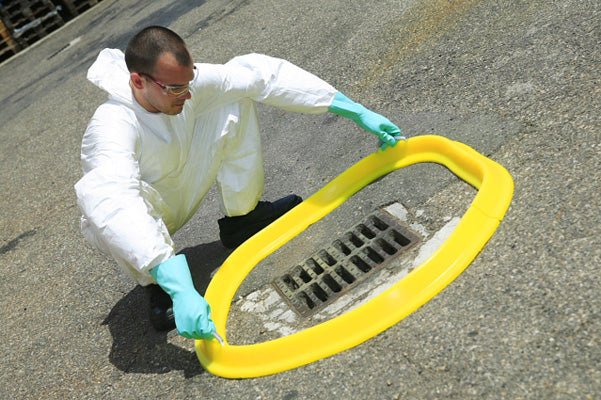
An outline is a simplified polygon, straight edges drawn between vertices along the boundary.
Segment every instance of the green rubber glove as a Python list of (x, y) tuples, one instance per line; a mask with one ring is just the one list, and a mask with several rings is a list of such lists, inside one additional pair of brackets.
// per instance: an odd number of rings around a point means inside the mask
[(380, 148), (383, 150), (389, 146), (393, 148), (399, 140), (404, 140), (405, 138), (398, 127), (385, 117), (370, 110), (360, 104), (353, 101), (340, 92), (337, 92), (328, 111), (352, 120), (365, 130), (377, 136), (380, 142)]
[(191, 339), (209, 339), (214, 337), (215, 326), (210, 316), (210, 306), (206, 301), (196, 290), (193, 285), (192, 279), (185, 255), (180, 254), (160, 264), (149, 271), (159, 285), (171, 298), (173, 302), (173, 312), (178, 333), (182, 336)]

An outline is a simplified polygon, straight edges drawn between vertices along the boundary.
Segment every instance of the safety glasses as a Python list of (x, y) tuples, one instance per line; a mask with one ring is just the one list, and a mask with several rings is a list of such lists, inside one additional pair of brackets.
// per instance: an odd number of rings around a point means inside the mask
[[(185, 85), (171, 85), (165, 84), (157, 80), (149, 74), (143, 73), (139, 73), (149, 79), (163, 90), (163, 93), (171, 97), (180, 97), (186, 95), (190, 90), (190, 83)], [(196, 78), (197, 72), (196, 66), (194, 66), (194, 77), (191, 82)]]

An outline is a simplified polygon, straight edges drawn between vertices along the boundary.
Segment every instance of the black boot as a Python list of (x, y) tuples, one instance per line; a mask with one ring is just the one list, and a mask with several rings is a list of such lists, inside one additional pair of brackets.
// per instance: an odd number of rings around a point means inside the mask
[(296, 195), (290, 195), (273, 202), (266, 202), (260, 201), (254, 210), (243, 216), (229, 217), (225, 217), (218, 220), (220, 231), (220, 238), (223, 244), (226, 248), (233, 249), (237, 247), (256, 233), (302, 202), (302, 198)]
[(170, 296), (158, 285), (152, 284), (145, 287), (149, 298), (149, 315), (150, 321), (155, 330), (160, 331), (169, 331), (175, 329), (175, 321), (173, 313), (172, 302)]

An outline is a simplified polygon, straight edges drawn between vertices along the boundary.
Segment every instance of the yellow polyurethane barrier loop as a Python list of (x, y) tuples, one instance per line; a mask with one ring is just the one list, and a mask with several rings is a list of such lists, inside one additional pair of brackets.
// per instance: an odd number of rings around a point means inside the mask
[(418, 163), (434, 162), (445, 166), (458, 176), (479, 190), (472, 203), (451, 235), (426, 261), (384, 292), (360, 306), (337, 317), (302, 331), (270, 341), (248, 345), (230, 345), (226, 342), (223, 347), (216, 341), (196, 340), (197, 356), (205, 369), (213, 374), (230, 378), (247, 378), (269, 375), (295, 368), (332, 355), (360, 344), (397, 323), (431, 299), (454, 280), (473, 260), (493, 234), (510, 204), (513, 192), (513, 181), (509, 173), (500, 165), (465, 145), (439, 136), (432, 135), (415, 137), (399, 143), (393, 148), (371, 154), (341, 174), (312, 196), (244, 243), (231, 254), (212, 279), (206, 292), (206, 299), (212, 307), (212, 315), (218, 331), (225, 338), (227, 317), (233, 297), (244, 279), (258, 263), (308, 227), (322, 218), (370, 182), (394, 170)]

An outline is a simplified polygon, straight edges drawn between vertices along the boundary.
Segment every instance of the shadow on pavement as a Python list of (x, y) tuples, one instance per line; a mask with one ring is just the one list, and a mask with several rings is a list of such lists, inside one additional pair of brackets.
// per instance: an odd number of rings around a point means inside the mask
[[(167, 341), (167, 332), (157, 332), (151, 327), (148, 317), (148, 301), (146, 291), (142, 286), (137, 286), (117, 303), (103, 322), (109, 329), (113, 338), (113, 342), (109, 357), (110, 362), (120, 370), (127, 373), (165, 373), (176, 370), (182, 370), (186, 378), (195, 376), (204, 372), (194, 352), (179, 347), (171, 344)], [(192, 273), (194, 282), (200, 294), (204, 294), (210, 281), (210, 273), (215, 269), (220, 266), (230, 253), (217, 241), (183, 249), (179, 254), (185, 254)]]

